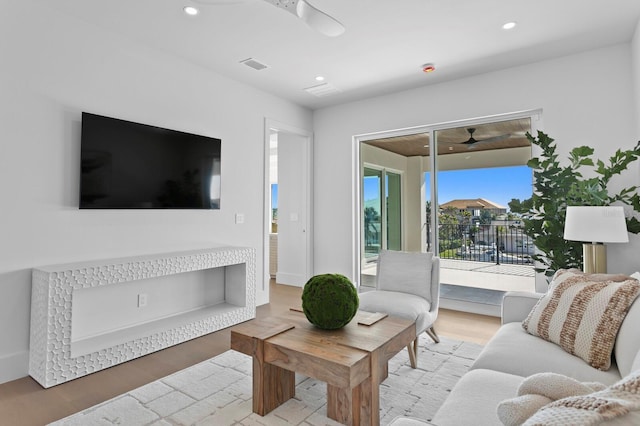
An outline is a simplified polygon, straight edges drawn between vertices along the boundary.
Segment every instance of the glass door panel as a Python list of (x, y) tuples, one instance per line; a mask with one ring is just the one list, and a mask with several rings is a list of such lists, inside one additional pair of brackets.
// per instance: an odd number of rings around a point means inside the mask
[[(528, 117), (501, 122), (492, 122), (433, 131), (436, 152), (435, 173), (425, 177), (435, 179), (435, 194), (427, 194), (438, 207), (436, 224), (432, 228), (434, 247), (441, 259), (441, 282), (449, 285), (501, 291), (514, 290), (533, 291), (534, 283), (530, 253), (523, 248), (529, 245), (523, 230), (522, 218), (510, 212), (509, 203), (514, 199), (524, 200), (531, 196), (532, 171), (525, 165), (531, 157), (531, 148), (525, 134), (531, 131), (531, 121)], [(442, 297), (447, 297), (447, 291), (454, 291), (446, 287)], [(484, 297), (485, 293), (478, 292), (478, 298)]]
[(437, 248), (434, 246), (438, 239), (434, 240), (434, 227), (433, 225), (434, 217), (432, 213), (432, 206), (433, 204), (431, 190), (431, 173), (427, 170), (424, 174), (424, 178), (425, 206), (425, 213), (423, 226), (423, 230), (425, 234), (424, 238), (425, 246), (427, 252), (437, 252)]
[(382, 240), (382, 228), (381, 224), (382, 216), (382, 170), (377, 170), (365, 167), (363, 178), (363, 233), (362, 231), (364, 247), (363, 253), (365, 261), (372, 258), (376, 258), (381, 248)]
[(401, 212), (402, 208), (401, 199), (401, 175), (387, 171), (385, 174), (386, 206), (386, 248), (390, 250), (402, 250), (402, 231)]
[(378, 168), (372, 167), (363, 167), (362, 198), (362, 224), (361, 235), (362, 253), (361, 284), (365, 286), (375, 286), (376, 263), (380, 251), (384, 249), (395, 250), (402, 250), (403, 245), (402, 202), (402, 174), (387, 170), (383, 167)]

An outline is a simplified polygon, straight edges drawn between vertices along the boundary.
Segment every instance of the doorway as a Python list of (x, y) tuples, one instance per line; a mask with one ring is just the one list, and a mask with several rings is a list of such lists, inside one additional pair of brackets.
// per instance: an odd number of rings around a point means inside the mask
[[(489, 267), (497, 273), (507, 271), (505, 265), (517, 261), (526, 262), (533, 244), (525, 238), (517, 218), (510, 216), (508, 209), (508, 191), (504, 190), (499, 203), (485, 203), (483, 193), (494, 195), (499, 185), (473, 176), (468, 171), (483, 169), (490, 172), (502, 171), (502, 184), (515, 179), (515, 171), (526, 170), (524, 184), (529, 191), (526, 195), (514, 194), (513, 198), (527, 198), (531, 196), (531, 172), (526, 165), (532, 154), (532, 148), (525, 136), (526, 132), (534, 133), (541, 126), (541, 111), (536, 110), (407, 129), (397, 131), (357, 136), (358, 161), (363, 181), (359, 183), (364, 191), (366, 176), (364, 165), (369, 169), (384, 168), (390, 164), (403, 165), (396, 168), (402, 172), (402, 183), (405, 188), (401, 205), (403, 221), (402, 249), (409, 251), (433, 251), (441, 256), (450, 257), (452, 261), (465, 260), (479, 261), (490, 260), (492, 249), (495, 263)], [(489, 277), (476, 274), (461, 277), (466, 271), (456, 263), (450, 278), (443, 268), (442, 283), (450, 281), (472, 288), (483, 285), (474, 279)], [(460, 197), (455, 194), (446, 194), (443, 185), (447, 173), (459, 173), (466, 175), (457, 184), (458, 188), (467, 188), (478, 192), (473, 196)], [(527, 291), (535, 291), (535, 280), (532, 266), (529, 260), (526, 276), (518, 277)], [(371, 253), (361, 249), (365, 256), (354, 256), (358, 274), (365, 269)], [(505, 278), (497, 275), (484, 280), (490, 286), (504, 282)], [(366, 216), (364, 199), (360, 199), (361, 205), (357, 207), (363, 226)], [(361, 227), (358, 237), (361, 242), (367, 236), (366, 229)], [(477, 258), (471, 259), (474, 252), (483, 248), (490, 245)], [(450, 206), (448, 218), (443, 213), (444, 203)], [(368, 285), (364, 275), (361, 279), (362, 285)], [(449, 238), (444, 238), (445, 232), (449, 232)]]
[(265, 202), (264, 219), (264, 271), (263, 290), (268, 291), (270, 279), (274, 278), (276, 283), (302, 287), (313, 274), (312, 230), (312, 137), (311, 132), (268, 119), (265, 122), (265, 175), (264, 198)]

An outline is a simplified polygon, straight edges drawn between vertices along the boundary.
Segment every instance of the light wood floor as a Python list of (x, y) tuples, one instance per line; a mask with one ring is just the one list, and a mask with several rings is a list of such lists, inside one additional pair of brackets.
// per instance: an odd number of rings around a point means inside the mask
[[(39, 384), (29, 377), (24, 378), (0, 385), (0, 424), (16, 426), (41, 426), (92, 406), (217, 355), (229, 349), (230, 345), (230, 331), (226, 329), (172, 347), (48, 389), (43, 389)], [(441, 309), (435, 327), (439, 335), (484, 344), (495, 332), (501, 323), (498, 318)], [(300, 304), (301, 289), (272, 283), (270, 289), (270, 303), (257, 308), (257, 317), (259, 318)]]

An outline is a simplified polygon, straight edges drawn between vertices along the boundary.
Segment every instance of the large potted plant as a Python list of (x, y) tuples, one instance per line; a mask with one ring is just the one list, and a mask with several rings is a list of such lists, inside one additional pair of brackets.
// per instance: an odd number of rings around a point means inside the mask
[[(611, 194), (609, 184), (612, 177), (620, 174), (627, 169), (629, 165), (640, 157), (640, 142), (632, 149), (624, 151), (618, 149), (608, 162), (593, 159), (594, 149), (587, 146), (579, 146), (570, 151), (567, 165), (562, 165), (559, 160), (554, 140), (540, 130), (535, 138), (527, 132), (527, 137), (532, 144), (542, 148), (541, 156), (532, 158), (527, 164), (533, 170), (534, 180), (533, 185), (534, 193), (531, 198), (523, 201), (514, 199), (508, 204), (512, 212), (524, 214), (524, 233), (532, 239), (539, 252), (532, 257), (540, 266), (535, 270), (551, 276), (557, 269), (570, 268), (582, 268), (582, 242), (564, 240), (563, 236), (567, 206), (605, 206), (614, 204), (631, 206), (635, 212), (640, 212), (640, 198), (636, 186), (627, 187)], [(640, 233), (640, 221), (629, 214), (626, 219), (628, 231), (635, 234)]]

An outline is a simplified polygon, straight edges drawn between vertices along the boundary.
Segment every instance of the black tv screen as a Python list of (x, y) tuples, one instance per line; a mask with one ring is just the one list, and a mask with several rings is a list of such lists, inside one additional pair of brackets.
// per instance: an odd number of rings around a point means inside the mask
[(80, 209), (220, 209), (220, 190), (221, 140), (213, 138), (82, 112), (81, 146)]

